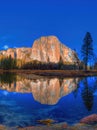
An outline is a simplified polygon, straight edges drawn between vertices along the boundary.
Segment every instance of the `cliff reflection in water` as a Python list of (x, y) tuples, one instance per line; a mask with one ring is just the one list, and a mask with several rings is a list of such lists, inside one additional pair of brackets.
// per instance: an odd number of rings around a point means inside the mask
[(13, 76), (7, 74), (6, 73), (4, 77), (4, 75), (0, 76), (1, 80), (0, 81), (0, 89), (6, 90), (10, 92), (14, 92), (27, 93), (32, 93), (33, 96), (35, 100), (41, 103), (42, 104), (46, 104), (53, 105), (57, 103), (61, 97), (65, 96), (66, 95), (67, 95), (73, 91), (78, 87), (79, 79), (80, 78), (70, 78), (60, 79), (56, 78), (48, 79), (48, 78), (28, 79), (27, 78), (16, 75), (11, 75)]

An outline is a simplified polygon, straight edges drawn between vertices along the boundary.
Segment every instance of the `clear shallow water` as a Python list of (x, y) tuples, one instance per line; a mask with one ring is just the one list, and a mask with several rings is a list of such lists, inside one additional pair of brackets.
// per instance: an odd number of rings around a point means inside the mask
[(39, 125), (38, 120), (50, 118), (50, 119), (54, 119), (57, 123), (60, 122), (66, 122), (70, 124), (78, 123), (80, 119), (88, 115), (95, 113), (97, 113), (97, 77), (91, 77), (79, 79), (80, 78), (71, 78), (59, 79), (55, 78), (51, 79), (44, 78), (40, 79), (32, 79), (32, 80), (22, 77), (14, 75), (7, 74), (5, 75), (1, 75), (0, 78), (0, 124), (2, 124), (8, 126), (22, 126), (22, 127), (34, 125)]

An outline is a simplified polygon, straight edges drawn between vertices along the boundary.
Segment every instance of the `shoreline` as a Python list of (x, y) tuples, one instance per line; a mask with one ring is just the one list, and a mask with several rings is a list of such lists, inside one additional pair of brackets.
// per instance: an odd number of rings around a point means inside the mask
[(5, 73), (9, 73), (24, 74), (32, 74), (40, 76), (56, 77), (82, 77), (93, 76), (97, 76), (97, 70), (91, 70), (87, 71), (79, 70), (23, 70), (19, 69), (7, 70), (2, 70), (1, 68), (0, 73), (0, 74)]
[(14, 127), (3, 126), (5, 125), (0, 125), (0, 130), (97, 130), (97, 124), (94, 125), (90, 124), (80, 123), (76, 123), (72, 125), (69, 125), (65, 122), (61, 122), (63, 123), (59, 123), (48, 125), (44, 125), (32, 126), (18, 127), (18, 126), (16, 127), (12, 126)]

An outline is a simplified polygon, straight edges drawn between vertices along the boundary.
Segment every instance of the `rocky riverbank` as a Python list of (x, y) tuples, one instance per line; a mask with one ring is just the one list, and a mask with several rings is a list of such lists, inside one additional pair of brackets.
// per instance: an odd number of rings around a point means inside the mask
[(61, 123), (51, 124), (53, 123), (51, 119), (51, 122), (50, 119), (45, 121), (44, 119), (44, 123), (45, 122), (49, 121), (49, 123), (44, 125), (36, 126), (22, 127), (11, 127), (11, 128), (1, 125), (0, 126), (0, 130), (97, 130), (97, 114), (94, 114), (90, 115), (86, 117), (84, 117), (84, 118), (80, 120), (80, 122), (71, 126), (70, 126), (65, 122)]

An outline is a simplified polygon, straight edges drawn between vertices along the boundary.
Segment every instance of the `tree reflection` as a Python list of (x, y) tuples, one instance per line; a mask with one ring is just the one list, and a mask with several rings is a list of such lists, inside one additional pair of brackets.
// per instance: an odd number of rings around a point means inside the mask
[(82, 90), (82, 93), (81, 93), (83, 101), (88, 111), (91, 111), (93, 106), (93, 98), (94, 100), (93, 93), (93, 89), (89, 86), (88, 79), (86, 77), (83, 81), (83, 84), (84, 86)]
[(3, 84), (5, 83), (11, 85), (11, 83), (16, 82), (16, 74), (12, 73), (2, 73), (4, 74), (0, 74), (0, 83)]

